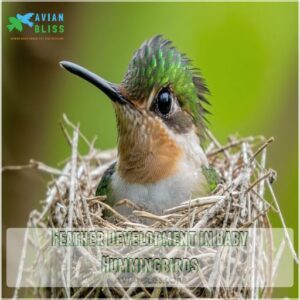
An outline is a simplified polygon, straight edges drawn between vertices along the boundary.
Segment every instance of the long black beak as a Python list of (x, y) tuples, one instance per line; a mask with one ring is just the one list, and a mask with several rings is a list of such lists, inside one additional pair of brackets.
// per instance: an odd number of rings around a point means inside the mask
[(108, 96), (112, 101), (117, 102), (121, 104), (125, 104), (128, 103), (127, 101), (120, 93), (117, 85), (109, 82), (99, 76), (84, 68), (74, 63), (66, 61), (60, 61), (60, 66), (72, 73), (86, 80), (98, 88)]

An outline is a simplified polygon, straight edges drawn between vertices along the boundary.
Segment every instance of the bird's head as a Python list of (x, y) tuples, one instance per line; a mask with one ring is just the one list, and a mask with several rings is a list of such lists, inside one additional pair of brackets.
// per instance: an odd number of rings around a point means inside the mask
[[(125, 173), (134, 168), (137, 161), (143, 161), (143, 165), (160, 164), (164, 168), (157, 168), (157, 173), (161, 169), (173, 169), (170, 165), (176, 164), (176, 158), (179, 158), (184, 150), (178, 141), (185, 142), (192, 138), (199, 142), (204, 135), (206, 110), (202, 105), (207, 102), (205, 95), (208, 91), (197, 69), (193, 68), (189, 59), (174, 48), (170, 41), (163, 39), (160, 35), (155, 37), (143, 43), (133, 56), (123, 80), (120, 84), (114, 84), (107, 81), (85, 69), (72, 63), (63, 61), (61, 65), (69, 71), (85, 79), (96, 86), (106, 94), (113, 101), (117, 119), (119, 139), (119, 152), (120, 160), (124, 162)], [(153, 182), (148, 177), (144, 182)], [(159, 174), (155, 174), (156, 179)]]

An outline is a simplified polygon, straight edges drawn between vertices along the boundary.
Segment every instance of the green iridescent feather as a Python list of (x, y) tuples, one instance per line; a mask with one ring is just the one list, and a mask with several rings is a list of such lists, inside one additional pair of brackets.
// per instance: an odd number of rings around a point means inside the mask
[(217, 172), (213, 167), (209, 166), (210, 167), (204, 167), (203, 165), (202, 170), (202, 171), (208, 183), (208, 186), (211, 193), (217, 186), (220, 180), (220, 178)]
[(110, 183), (111, 185), (111, 178), (114, 173), (116, 169), (116, 162), (113, 163), (113, 164), (108, 167), (104, 173), (98, 186), (96, 192), (96, 196), (107, 196), (107, 200), (106, 203), (112, 206), (113, 204), (113, 202), (110, 196), (111, 188)]
[(159, 35), (147, 41), (137, 50), (130, 63), (128, 70), (124, 79), (123, 84), (132, 100), (140, 100), (148, 97), (154, 88), (159, 89), (166, 86), (170, 86), (174, 92), (183, 110), (187, 111), (192, 116), (196, 126), (203, 126), (206, 119), (204, 115), (207, 111), (202, 104), (208, 102), (205, 96), (209, 91), (200, 75), (199, 70), (193, 68), (189, 59), (183, 54), (179, 52), (174, 48), (169, 40), (165, 40)]

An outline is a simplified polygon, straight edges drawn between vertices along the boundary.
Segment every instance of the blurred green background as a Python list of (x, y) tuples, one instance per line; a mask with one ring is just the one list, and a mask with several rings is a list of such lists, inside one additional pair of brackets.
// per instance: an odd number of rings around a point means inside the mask
[[(209, 117), (212, 132), (224, 143), (228, 134), (275, 136), (275, 141), (269, 149), (268, 166), (278, 171), (278, 179), (274, 186), (288, 227), (294, 228), (295, 246), (298, 245), (298, 136), (297, 130), (298, 106), (297, 86), (298, 82), (298, 3), (63, 3), (2, 3), (3, 23), (3, 49), (2, 53), (3, 87), (3, 165), (26, 164), (31, 157), (54, 166), (69, 156), (70, 150), (57, 123), (65, 112), (73, 122), (80, 122), (82, 131), (91, 139), (97, 134), (97, 147), (102, 149), (114, 147), (116, 143), (116, 124), (111, 104), (102, 93), (87, 83), (59, 68), (58, 61), (65, 59), (79, 63), (113, 82), (120, 82), (133, 52), (146, 39), (160, 33), (172, 40), (179, 50), (186, 53), (201, 70), (212, 93), (210, 97), (213, 116)], [(48, 178), (29, 170), (20, 172), (4, 172), (3, 177), (3, 234), (8, 227), (25, 227), (29, 211), (40, 208), (40, 202), (44, 197)], [(10, 15), (29, 12), (65, 12), (65, 32), (63, 41), (11, 41), (5, 26)], [(288, 296), (297, 298), (297, 277), (295, 268), (295, 285), (290, 288), (275, 289), (274, 297)], [(274, 228), (282, 226), (274, 214), (271, 219)], [(10, 296), (11, 290), (5, 288), (5, 280), (3, 280), (6, 296)]]

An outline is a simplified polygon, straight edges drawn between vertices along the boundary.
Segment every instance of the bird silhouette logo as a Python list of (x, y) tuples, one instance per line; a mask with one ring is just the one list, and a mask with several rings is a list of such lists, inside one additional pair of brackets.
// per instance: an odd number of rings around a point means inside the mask
[(20, 32), (22, 32), (23, 28), (23, 24), (27, 25), (32, 28), (34, 24), (34, 23), (30, 21), (30, 20), (34, 14), (35, 13), (27, 13), (23, 15), (22, 15), (18, 13), (15, 17), (9, 17), (8, 19), (10, 23), (10, 24), (7, 25), (7, 27), (10, 33), (14, 29)]

